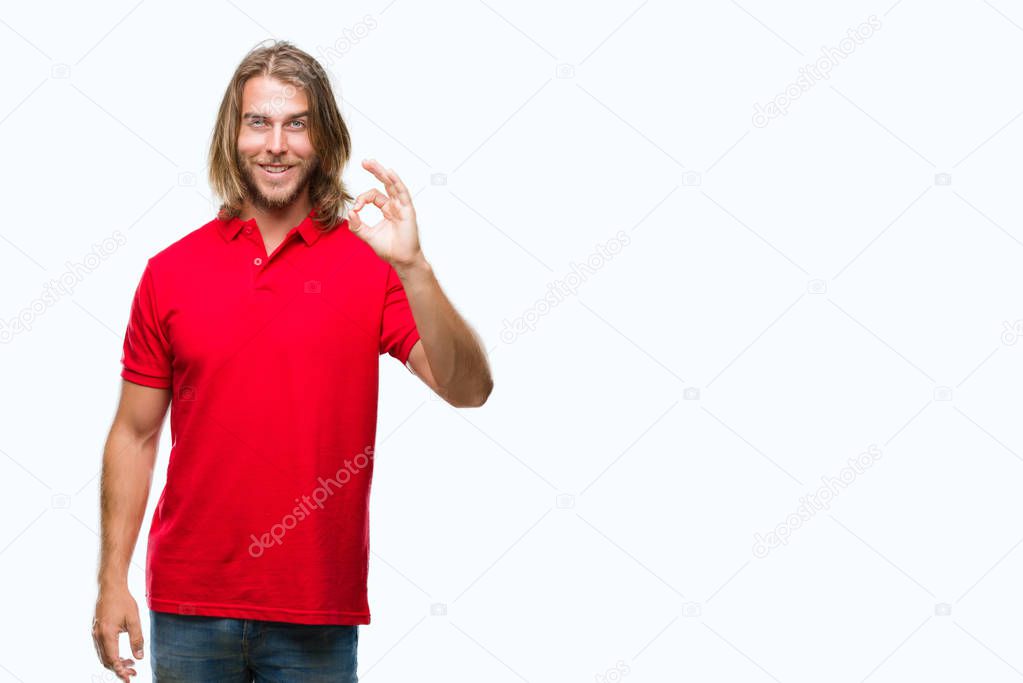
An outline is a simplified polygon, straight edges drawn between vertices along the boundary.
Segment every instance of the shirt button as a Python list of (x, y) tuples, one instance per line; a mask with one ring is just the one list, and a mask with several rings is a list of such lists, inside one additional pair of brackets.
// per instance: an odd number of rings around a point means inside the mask
[(258, 257), (254, 259), (254, 263), (256, 266), (260, 266), (262, 263), (263, 262), (261, 258), (259, 257)]

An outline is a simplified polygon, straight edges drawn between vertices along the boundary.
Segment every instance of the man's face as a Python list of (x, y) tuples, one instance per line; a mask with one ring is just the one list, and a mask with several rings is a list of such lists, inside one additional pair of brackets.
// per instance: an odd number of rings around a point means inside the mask
[(242, 95), (242, 118), (237, 145), (238, 159), (251, 203), (264, 210), (285, 208), (293, 203), (306, 188), (308, 181), (318, 162), (309, 135), (308, 103), (304, 89), (264, 76), (251, 77), (245, 84)]

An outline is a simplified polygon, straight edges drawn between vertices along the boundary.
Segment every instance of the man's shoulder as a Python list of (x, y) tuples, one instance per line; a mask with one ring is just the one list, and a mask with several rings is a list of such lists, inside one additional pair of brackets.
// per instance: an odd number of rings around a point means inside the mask
[(223, 240), (219, 232), (220, 222), (217, 218), (213, 219), (187, 233), (175, 241), (154, 254), (149, 260), (151, 265), (158, 268), (174, 268), (188, 261), (192, 261), (195, 257), (216, 245), (216, 240)]

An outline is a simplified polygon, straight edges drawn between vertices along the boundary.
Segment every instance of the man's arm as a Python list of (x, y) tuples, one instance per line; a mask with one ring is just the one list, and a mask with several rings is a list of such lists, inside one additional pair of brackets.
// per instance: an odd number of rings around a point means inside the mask
[[(408, 189), (392, 169), (386, 169), (374, 159), (363, 160), (363, 166), (385, 185), (386, 195), (375, 187), (357, 196), (348, 213), (349, 230), (366, 242), (378, 256), (392, 267), (400, 280), (420, 336), (407, 361), (417, 375), (440, 396), (455, 407), (477, 407), (483, 405), (494, 387), (484, 348), (474, 332), (455, 310), (441, 289), (420, 247), (415, 212)], [(358, 212), (369, 203), (381, 210), (384, 219), (372, 226), (362, 222)]]
[(99, 590), (93, 627), (93, 637), (98, 656), (105, 667), (114, 671), (122, 681), (135, 674), (132, 660), (120, 658), (118, 650), (118, 634), (125, 631), (129, 633), (132, 651), (137, 659), (142, 657), (143, 639), (138, 608), (128, 589), (127, 579), (128, 569), (144, 516), (153, 473), (161, 427), (171, 398), (170, 389), (151, 388), (123, 380), (120, 402), (104, 450), (101, 483), (101, 550), (98, 577)]
[(413, 347), (408, 360), (414, 373), (442, 398), (455, 407), (478, 407), (484, 404), (493, 389), (493, 381), (484, 349), (476, 334), (455, 309), (441, 289), (426, 258), (420, 258), (411, 265), (394, 267), (401, 281), (421, 338)]

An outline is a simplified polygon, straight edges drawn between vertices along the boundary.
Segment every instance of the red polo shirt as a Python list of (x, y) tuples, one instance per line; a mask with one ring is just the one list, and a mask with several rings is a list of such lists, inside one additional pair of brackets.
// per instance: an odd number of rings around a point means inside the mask
[(212, 220), (149, 259), (134, 297), (123, 346), (122, 378), (141, 385), (171, 389), (171, 447), (166, 482), (152, 518), (147, 552), (146, 591), (148, 606), (155, 611), (316, 624), (369, 624), (371, 617), (366, 594), (369, 542), (368, 503), (371, 485), (377, 412), (379, 356), (385, 352), (405, 363), (419, 336), (403, 289), (394, 269), (349, 229), (346, 220), (329, 232), (320, 232), (310, 213), (268, 257), (256, 220)]

